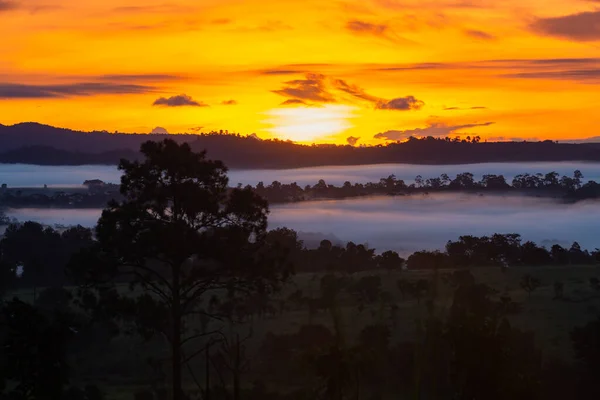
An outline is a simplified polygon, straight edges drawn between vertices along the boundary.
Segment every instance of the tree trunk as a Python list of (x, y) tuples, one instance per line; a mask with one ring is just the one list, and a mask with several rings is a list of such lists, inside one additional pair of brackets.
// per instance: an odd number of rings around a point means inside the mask
[(182, 379), (181, 368), (182, 364), (181, 345), (181, 326), (182, 320), (180, 298), (180, 287), (179, 266), (173, 267), (172, 286), (172, 298), (173, 302), (171, 307), (172, 329), (171, 347), (172, 355), (172, 400), (182, 400), (183, 396), (182, 387)]
[(239, 334), (236, 335), (235, 352), (235, 357), (233, 373), (233, 383), (234, 395), (233, 400), (240, 400), (240, 388), (241, 360)]
[(210, 340), (206, 345), (206, 350), (205, 371), (205, 393), (204, 400), (210, 400)]

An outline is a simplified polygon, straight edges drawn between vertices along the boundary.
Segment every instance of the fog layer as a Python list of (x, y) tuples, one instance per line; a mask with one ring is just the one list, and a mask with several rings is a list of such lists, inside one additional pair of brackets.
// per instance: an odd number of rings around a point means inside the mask
[[(443, 194), (439, 195), (396, 197), (374, 197), (346, 200), (305, 202), (271, 207), (270, 228), (286, 227), (299, 231), (310, 247), (316, 245), (320, 239), (325, 238), (346, 242), (366, 243), (379, 250), (393, 249), (405, 255), (421, 249), (442, 249), (447, 241), (462, 235), (489, 235), (495, 233), (521, 233), (524, 239), (548, 246), (555, 243), (569, 247), (573, 241), (578, 241), (583, 248), (592, 249), (600, 246), (600, 202), (582, 202), (575, 204), (566, 204), (547, 199), (519, 196), (482, 196), (463, 194)], [(22, 209), (9, 211), (9, 215), (22, 220), (30, 219), (49, 224), (81, 224), (92, 227), (100, 214), (100, 210), (53, 210)]]
[[(328, 184), (341, 185), (346, 181), (357, 183), (375, 182), (392, 174), (408, 183), (412, 182), (417, 175), (427, 178), (436, 177), (444, 173), (452, 177), (460, 173), (467, 172), (473, 173), (478, 181), (485, 174), (503, 174), (510, 183), (516, 174), (527, 173), (544, 173), (555, 171), (562, 175), (572, 175), (574, 170), (581, 170), (586, 180), (595, 180), (600, 183), (600, 163), (571, 162), (553, 163), (541, 163), (496, 163), (449, 165), (380, 164), (379, 165), (319, 167), (281, 170), (230, 170), (229, 175), (231, 184), (255, 185), (260, 181), (269, 184), (275, 180), (285, 183), (296, 182), (300, 185), (314, 184), (323, 178)], [(0, 184), (5, 183), (12, 187), (39, 187), (45, 184), (54, 186), (69, 185), (78, 185), (89, 179), (100, 179), (106, 182), (120, 183), (120, 174), (115, 166), (44, 166), (17, 164), (0, 164)]]

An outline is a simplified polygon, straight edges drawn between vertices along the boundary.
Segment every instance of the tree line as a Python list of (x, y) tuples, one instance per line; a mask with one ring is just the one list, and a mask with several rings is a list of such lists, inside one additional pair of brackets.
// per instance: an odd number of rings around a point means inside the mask
[(9, 126), (0, 126), (0, 163), (23, 163), (43, 165), (82, 165), (87, 164), (116, 165), (121, 158), (142, 159), (137, 151), (142, 143), (149, 140), (161, 141), (167, 137), (179, 143), (188, 143), (194, 151), (207, 150), (210, 158), (222, 160), (231, 168), (294, 168), (330, 165), (355, 165), (397, 163), (430, 164), (461, 164), (490, 162), (565, 161), (600, 161), (599, 143), (576, 144), (558, 143), (549, 140), (536, 142), (483, 142), (475, 137), (470, 140), (454, 138), (410, 138), (405, 142), (393, 142), (374, 146), (356, 147), (348, 145), (317, 144), (305, 145), (283, 140), (261, 140), (252, 135), (226, 134), (219, 132), (203, 134), (157, 135), (112, 133), (104, 132), (80, 132), (32, 123)]
[[(341, 186), (328, 184), (322, 179), (315, 184), (302, 187), (296, 183), (284, 184), (276, 180), (267, 186), (261, 181), (254, 187), (249, 185), (245, 187), (252, 190), (271, 204), (297, 202), (318, 199), (342, 199), (378, 195), (409, 195), (419, 193), (433, 193), (459, 191), (464, 192), (493, 193), (520, 193), (559, 197), (566, 201), (577, 201), (589, 199), (596, 199), (600, 197), (600, 184), (594, 181), (584, 182), (584, 175), (577, 169), (572, 176), (560, 176), (557, 172), (530, 174), (518, 174), (509, 185), (503, 175), (485, 174), (480, 181), (476, 181), (473, 174), (468, 172), (457, 174), (453, 180), (446, 173), (438, 177), (426, 179), (419, 175), (415, 177), (414, 182), (409, 184), (393, 175), (381, 179), (377, 182), (370, 182), (365, 184), (346, 182)], [(42, 207), (85, 208), (104, 207), (110, 200), (122, 200), (118, 185), (100, 182), (95, 185), (88, 185), (88, 190), (84, 192), (68, 193), (60, 191), (52, 194), (36, 191), (31, 194), (24, 194), (18, 189), (4, 189), (0, 194), (0, 206), (16, 208), (23, 207)]]

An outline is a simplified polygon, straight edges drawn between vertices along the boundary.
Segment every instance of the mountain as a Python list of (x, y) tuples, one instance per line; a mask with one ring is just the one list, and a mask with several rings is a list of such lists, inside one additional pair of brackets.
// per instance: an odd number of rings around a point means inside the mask
[(387, 163), (440, 164), (454, 164), (496, 162), (560, 161), (591, 161), (600, 162), (600, 143), (571, 144), (548, 141), (540, 142), (506, 142), (480, 143), (458, 142), (435, 138), (413, 139), (406, 142), (370, 147), (354, 147), (347, 145), (301, 145), (279, 140), (259, 140), (251, 136), (214, 134), (184, 135), (113, 134), (106, 132), (81, 132), (33, 123), (24, 123), (11, 126), (0, 126), (0, 162), (53, 165), (114, 164), (121, 158), (135, 158), (142, 142), (149, 140), (161, 140), (168, 137), (179, 142), (187, 142), (196, 151), (206, 150), (209, 158), (223, 160), (230, 168), (291, 168), (330, 165), (355, 165)]

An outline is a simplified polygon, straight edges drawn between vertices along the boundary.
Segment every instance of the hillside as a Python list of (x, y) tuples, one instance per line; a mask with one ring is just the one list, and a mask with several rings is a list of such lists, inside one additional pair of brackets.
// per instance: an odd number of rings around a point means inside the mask
[(371, 147), (359, 147), (327, 145), (307, 146), (276, 140), (258, 140), (252, 137), (213, 134), (191, 135), (112, 134), (105, 132), (80, 132), (32, 123), (24, 123), (11, 126), (0, 126), (0, 163), (23, 163), (49, 165), (116, 164), (121, 157), (134, 158), (141, 143), (147, 140), (161, 140), (168, 137), (179, 142), (188, 142), (195, 151), (207, 150), (209, 158), (222, 160), (231, 168), (288, 168), (327, 165), (354, 165), (388, 163), (437, 164), (450, 164), (498, 162), (557, 161), (587, 161), (600, 162), (600, 143), (565, 144), (548, 141), (540, 142), (500, 142), (480, 143), (460, 142), (431, 138)]

